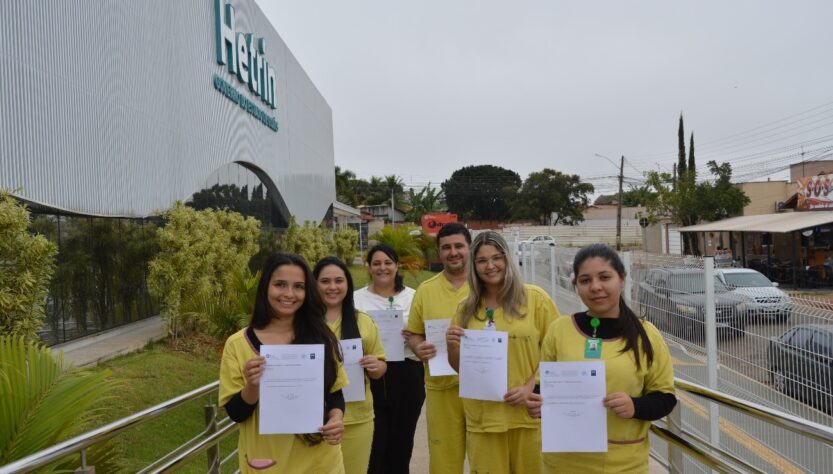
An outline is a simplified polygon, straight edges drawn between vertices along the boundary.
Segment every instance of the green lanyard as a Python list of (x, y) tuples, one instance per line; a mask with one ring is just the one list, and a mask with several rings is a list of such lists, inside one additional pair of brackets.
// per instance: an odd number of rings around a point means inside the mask
[(600, 325), (600, 319), (597, 317), (592, 317), (590, 324), (592, 328), (592, 336), (593, 338), (597, 338), (597, 330)]
[(486, 314), (487, 320), (486, 329), (494, 329), (495, 327), (494, 314), (494, 309), (488, 308), (486, 308)]
[(584, 354), (585, 359), (601, 359), (601, 352), (602, 340), (597, 337), (597, 330), (600, 325), (600, 320), (596, 317), (592, 317), (590, 324), (592, 328), (592, 338), (585, 339)]
[(394, 298), (395, 297), (391, 296), (389, 298), (388, 296), (389, 308), (390, 309), (394, 309)]

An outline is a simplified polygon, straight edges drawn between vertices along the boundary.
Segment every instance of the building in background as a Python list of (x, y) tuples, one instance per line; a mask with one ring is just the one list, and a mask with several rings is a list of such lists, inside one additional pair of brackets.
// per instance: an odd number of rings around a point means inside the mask
[(0, 187), (10, 189), (34, 211), (33, 228), (59, 243), (58, 266), (48, 302), (48, 325), (42, 337), (51, 344), (156, 314), (144, 279), (157, 215), (179, 200), (197, 207), (227, 208), (259, 218), (265, 227), (284, 228), (292, 215), (299, 221), (321, 222), (335, 200), (332, 110), (254, 0), (114, 1), (93, 5), (63, 2), (0, 2), (0, 54), (4, 59), (0, 102)]

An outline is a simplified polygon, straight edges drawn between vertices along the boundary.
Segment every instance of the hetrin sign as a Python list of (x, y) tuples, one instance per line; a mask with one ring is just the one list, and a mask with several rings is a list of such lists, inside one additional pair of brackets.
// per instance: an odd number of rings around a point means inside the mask
[(216, 50), (217, 62), (222, 65), (227, 65), (229, 73), (236, 75), (240, 82), (248, 85), (250, 91), (275, 110), (276, 92), (276, 81), (275, 72), (268, 62), (265, 56), (266, 45), (263, 38), (255, 38), (252, 33), (236, 32), (234, 21), (234, 7), (230, 4), (224, 4), (224, 0), (215, 0), (215, 12)]

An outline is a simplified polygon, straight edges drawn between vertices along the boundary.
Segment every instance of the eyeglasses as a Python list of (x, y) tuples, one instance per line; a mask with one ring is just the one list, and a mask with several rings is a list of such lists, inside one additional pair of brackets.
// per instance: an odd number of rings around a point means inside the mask
[(490, 257), (484, 258), (478, 258), (474, 260), (475, 265), (480, 266), (486, 266), (490, 261), (493, 265), (497, 265), (504, 262), (506, 257), (502, 252), (501, 254), (494, 255)]

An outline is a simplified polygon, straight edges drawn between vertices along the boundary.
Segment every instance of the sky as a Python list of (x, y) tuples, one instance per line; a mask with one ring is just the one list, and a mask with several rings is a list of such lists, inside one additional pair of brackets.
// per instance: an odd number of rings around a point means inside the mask
[(693, 130), (698, 167), (704, 170), (707, 160), (732, 163), (738, 181), (786, 179), (785, 165), (803, 159), (822, 159), (833, 153), (833, 69), (829, 51), (833, 38), (833, 1), (693, 1), (431, 0), (409, 1), (355, 0), (256, 0), (333, 110), (335, 163), (363, 177), (397, 174), (409, 186), (437, 185), (462, 166), (492, 164), (513, 170), (523, 178), (546, 167), (579, 176), (597, 186), (597, 192), (614, 192), (620, 155), (626, 156), (625, 183), (639, 185), (646, 170), (670, 171), (677, 156), (677, 130), (680, 113), (684, 114), (686, 141)]

